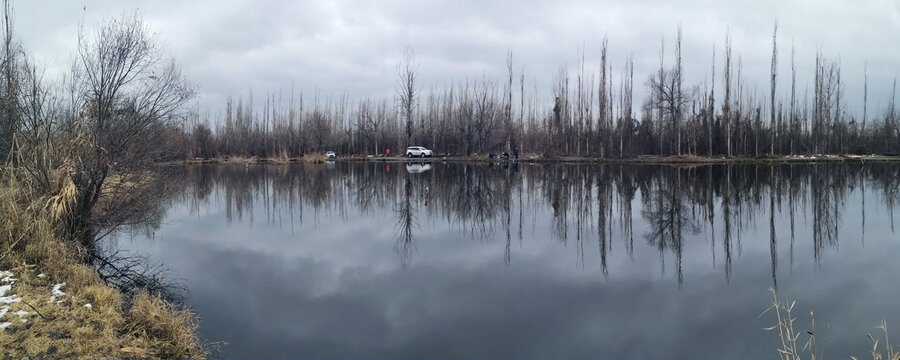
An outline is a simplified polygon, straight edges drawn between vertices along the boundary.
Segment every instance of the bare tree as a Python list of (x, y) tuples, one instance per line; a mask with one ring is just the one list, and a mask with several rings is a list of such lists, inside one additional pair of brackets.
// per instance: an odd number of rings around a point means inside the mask
[[(383, 99), (350, 99), (346, 94), (336, 101), (327, 101), (304, 110), (302, 93), (299, 107), (295, 107), (292, 94), (289, 108), (283, 107), (280, 94), (267, 93), (263, 113), (253, 106), (253, 94), (247, 99), (226, 100), (222, 125), (212, 131), (218, 155), (270, 156), (288, 151), (291, 155), (327, 148), (357, 155), (426, 140), (435, 151), (483, 154), (509, 152), (513, 147), (541, 149), (549, 155), (608, 156), (617, 152), (621, 156), (648, 154), (693, 154), (739, 156), (764, 156), (768, 140), (768, 156), (799, 152), (866, 152), (889, 151), (900, 127), (889, 109), (877, 123), (868, 124), (867, 71), (863, 91), (862, 125), (843, 103), (847, 96), (842, 86), (839, 61), (826, 60), (820, 51), (817, 56), (812, 97), (797, 93), (796, 50), (791, 51), (791, 100), (777, 98), (777, 23), (773, 30), (769, 94), (761, 94), (743, 78), (741, 54), (733, 52), (730, 32), (726, 32), (723, 71), (714, 45), (710, 69), (711, 83), (703, 81), (703, 88), (683, 80), (689, 64), (684, 63), (681, 28), (676, 33), (672, 63), (666, 63), (664, 41), (659, 46), (659, 71), (649, 76), (640, 116), (633, 114), (633, 63), (629, 58), (618, 82), (619, 94), (614, 95), (612, 73), (607, 51), (608, 39), (604, 38), (597, 54), (598, 69), (589, 71), (590, 55), (580, 48), (575, 68), (562, 67), (554, 74), (548, 95), (535, 85), (533, 92), (524, 85), (524, 68), (519, 77), (518, 90), (514, 89), (511, 51), (507, 54), (504, 75), (460, 82), (427, 90), (420, 89), (419, 74), (410, 49), (398, 66), (394, 102), (382, 110)], [(200, 137), (184, 133), (193, 130), (206, 131), (195, 122), (176, 130), (175, 138), (190, 147), (197, 147)], [(725, 86), (723, 98), (717, 102), (716, 90)], [(768, 102), (768, 124), (763, 113)], [(0, 97), (5, 80), (0, 78)], [(518, 96), (518, 106), (513, 106), (514, 96)], [(200, 110), (190, 120), (198, 121)], [(171, 152), (188, 154), (188, 150)]]
[[(161, 126), (175, 121), (181, 108), (194, 94), (194, 90), (182, 75), (174, 60), (166, 59), (142, 19), (136, 14), (110, 21), (96, 29), (92, 39), (81, 39), (75, 64), (76, 76), (74, 80), (80, 94), (77, 112), (85, 115), (73, 119), (82, 145), (73, 156), (77, 163), (71, 178), (76, 190), (75, 206), (66, 223), (68, 232), (89, 248), (94, 238), (96, 226), (92, 218), (92, 211), (102, 196), (111, 194), (103, 191), (104, 186), (117, 188), (131, 181), (127, 176), (117, 176), (113, 183), (107, 184), (110, 173), (120, 167), (128, 167), (134, 172), (152, 162)], [(109, 213), (112, 206), (108, 204), (105, 210)]]
[(867, 62), (864, 66), (864, 71), (863, 104), (863, 108), (862, 131), (864, 137), (866, 134), (867, 112), (867, 87), (868, 89), (867, 82)]
[(404, 53), (404, 58), (397, 68), (398, 79), (397, 80), (397, 94), (401, 111), (404, 117), (405, 122), (406, 144), (410, 147), (413, 133), (414, 115), (415, 110), (419, 93), (418, 86), (418, 66), (415, 60), (414, 54), (411, 48), (407, 48)]
[(673, 124), (676, 135), (675, 153), (681, 155), (681, 125), (683, 113), (683, 108), (689, 101), (685, 96), (682, 90), (683, 77), (682, 74), (682, 29), (680, 23), (677, 28), (675, 55), (676, 59), (676, 63), (674, 71), (673, 85), (674, 89)]
[(664, 62), (665, 50), (664, 39), (660, 39), (660, 45), (659, 68), (656, 84), (652, 84), (652, 77), (651, 80), (651, 88), (656, 90), (658, 92), (652, 98), (656, 100), (656, 106), (658, 115), (657, 122), (658, 127), (659, 154), (663, 154), (663, 140), (662, 131), (665, 122), (664, 109), (663, 102), (664, 104), (664, 86), (666, 83), (666, 73), (664, 67)]
[(791, 90), (790, 117), (790, 154), (794, 156), (794, 142), (798, 132), (797, 125), (798, 120), (795, 108), (796, 106), (796, 79), (795, 56), (794, 47), (792, 43), (791, 54), (791, 73), (792, 77)]
[(730, 158), (733, 154), (732, 149), (732, 133), (731, 98), (731, 78), (732, 74), (731, 63), (732, 52), (730, 34), (726, 33), (725, 46), (725, 68), (724, 72), (725, 88), (725, 92), (722, 113), (725, 124), (726, 130), (725, 134), (727, 146), (727, 154)]
[(607, 90), (609, 74), (607, 72), (607, 55), (608, 39), (605, 35), (601, 43), (601, 58), (600, 81), (598, 92), (598, 128), (600, 136), (599, 140), (600, 144), (600, 153), (601, 157), (605, 157), (605, 151), (608, 140), (607, 134), (609, 130), (607, 127), (607, 119), (612, 114), (608, 114), (607, 107), (610, 101), (610, 95)]
[(623, 107), (623, 120), (619, 137), (619, 157), (623, 156), (624, 139), (627, 138), (629, 142), (629, 148), (631, 145), (631, 138), (634, 131), (633, 106), (633, 75), (634, 69), (633, 60), (633, 56), (629, 56), (625, 63), (626, 75), (628, 76), (627, 81), (623, 80), (624, 86), (622, 97), (624, 102)]
[(771, 67), (771, 90), (770, 105), (771, 109), (770, 116), (770, 131), (771, 135), (770, 148), (770, 156), (774, 156), (774, 152), (777, 126), (776, 120), (775, 109), (776, 78), (777, 70), (777, 27), (778, 29), (777, 22), (774, 27), (772, 39), (773, 45)]
[(192, 135), (193, 135), (194, 154), (205, 159), (211, 158), (215, 153), (215, 149), (210, 128), (206, 124), (202, 123), (193, 127)]
[(505, 142), (504, 148), (507, 153), (512, 152), (513, 135), (514, 131), (513, 125), (512, 108), (513, 76), (513, 56), (512, 51), (508, 51), (506, 64), (507, 72), (507, 83), (504, 90), (506, 94), (506, 102), (504, 110), (504, 118), (503, 118)]
[[(891, 98), (885, 118), (884, 130), (889, 130), (892, 126), (899, 139), (900, 137), (900, 117), (897, 112), (896, 105), (896, 95), (897, 81), (894, 77), (892, 89)], [(885, 149), (892, 152), (896, 152), (897, 148), (897, 145), (891, 146), (888, 138), (891, 134), (887, 133), (885, 135), (886, 140), (885, 143)]]
[(16, 152), (15, 147), (14, 134), (19, 130), (19, 120), (17, 115), (18, 77), (15, 70), (19, 52), (14, 42), (12, 11), (9, 0), (3, 0), (3, 29), (4, 33), (3, 40), (3, 55), (2, 59), (3, 75), (4, 79), (3, 84), (2, 101), (0, 101), (0, 116), (2, 116), (2, 121), (0, 121), (0, 156), (4, 160), (8, 160), (15, 164), (15, 156), (9, 156)]
[(715, 45), (713, 49), (711, 65), (711, 87), (709, 95), (707, 115), (708, 121), (707, 131), (708, 141), (708, 156), (712, 156), (713, 152), (713, 137), (715, 118), (715, 70)]
[[(647, 83), (650, 90), (655, 93), (651, 97), (657, 101), (656, 105), (660, 114), (659, 123), (660, 144), (662, 144), (662, 135), (666, 117), (668, 121), (668, 131), (671, 137), (670, 142), (672, 149), (672, 154), (681, 154), (681, 120), (684, 106), (692, 102), (695, 91), (685, 93), (682, 89), (681, 60), (681, 32), (679, 26), (676, 44), (676, 62), (672, 70), (665, 69), (662, 55), (660, 59), (660, 68), (658, 74), (652, 74), (649, 78)], [(660, 145), (660, 153), (662, 153), (662, 145)]]

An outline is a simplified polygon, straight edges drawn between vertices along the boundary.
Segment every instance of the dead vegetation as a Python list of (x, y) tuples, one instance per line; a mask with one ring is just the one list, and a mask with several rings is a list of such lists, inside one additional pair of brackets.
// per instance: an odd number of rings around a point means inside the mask
[[(9, 323), (0, 334), (0, 347), (6, 357), (19, 358), (28, 357), (95, 358), (102, 357), (125, 358), (198, 358), (207, 355), (195, 335), (196, 323), (192, 314), (186, 310), (177, 310), (159, 298), (142, 293), (129, 301), (118, 291), (102, 284), (91, 268), (71, 269), (62, 279), (41, 273), (38, 266), (17, 267), (13, 273), (17, 279), (9, 292), (21, 300), (10, 304), (10, 309), (0, 321), (0, 326)], [(60, 290), (63, 295), (54, 295), (54, 289)]]
[[(780, 347), (776, 349), (780, 359), (785, 360), (798, 360), (807, 358), (813, 360), (821, 357), (817, 351), (816, 340), (815, 313), (810, 310), (810, 329), (805, 331), (795, 325), (795, 309), (796, 301), (779, 300), (777, 293), (774, 289), (770, 289), (772, 296), (772, 304), (760, 316), (770, 313), (774, 313), (776, 317), (776, 324), (763, 330), (777, 332), (780, 342)], [(883, 332), (883, 343), (870, 333), (866, 335), (873, 345), (869, 352), (873, 360), (900, 360), (900, 352), (895, 352), (889, 340), (889, 333), (886, 321), (882, 320), (881, 324), (874, 328)], [(854, 356), (850, 356), (854, 360), (858, 359)]]
[(320, 153), (308, 153), (303, 155), (301, 159), (301, 161), (308, 163), (325, 163), (328, 159), (324, 154)]
[[(9, 323), (0, 333), (0, 355), (13, 358), (32, 357), (94, 358), (101, 357), (128, 358), (132, 357), (183, 358), (198, 358), (207, 355), (196, 334), (197, 319), (190, 311), (180, 309), (158, 297), (142, 292), (129, 299), (119, 291), (104, 284), (95, 268), (80, 262), (86, 250), (74, 242), (60, 240), (58, 222), (71, 200), (64, 187), (60, 194), (44, 199), (30, 200), (23, 184), (7, 180), (0, 199), (0, 270), (10, 271), (9, 281), (1, 285), (11, 285), (3, 296), (13, 296), (6, 312), (0, 319), (0, 324)], [(58, 287), (65, 295), (54, 296), (54, 284), (66, 284)]]
[(231, 156), (229, 157), (223, 158), (218, 162), (225, 164), (246, 164), (253, 163), (257, 161), (257, 157)]
[[(119, 282), (98, 264), (97, 242), (116, 227), (140, 223), (158, 215), (145, 209), (164, 200), (151, 167), (180, 108), (194, 93), (174, 61), (166, 60), (148, 29), (138, 15), (122, 17), (97, 28), (92, 37), (80, 38), (73, 69), (81, 81), (58, 84), (45, 81), (24, 50), (13, 42), (10, 3), (3, 0), (4, 47), (0, 48), (4, 67), (0, 73), (0, 267), (0, 293), (0, 358), (205, 357), (206, 353), (196, 336), (196, 321), (193, 315), (149, 294), (130, 296), (148, 282), (131, 282), (137, 290), (123, 292)], [(71, 87), (74, 98), (66, 102), (56, 87)]]

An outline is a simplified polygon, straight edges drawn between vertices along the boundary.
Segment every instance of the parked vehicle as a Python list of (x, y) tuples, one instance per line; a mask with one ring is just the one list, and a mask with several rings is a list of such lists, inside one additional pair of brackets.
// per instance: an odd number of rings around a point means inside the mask
[(406, 157), (431, 157), (433, 151), (421, 146), (411, 146), (406, 148)]
[(336, 157), (336, 156), (335, 152), (331, 151), (329, 151), (325, 153), (325, 156), (330, 159), (332, 159)]

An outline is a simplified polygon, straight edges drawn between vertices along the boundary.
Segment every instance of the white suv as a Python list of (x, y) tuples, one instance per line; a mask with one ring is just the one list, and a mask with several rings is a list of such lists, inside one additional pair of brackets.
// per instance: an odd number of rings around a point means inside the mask
[(421, 146), (411, 146), (406, 148), (406, 157), (431, 157), (433, 151)]

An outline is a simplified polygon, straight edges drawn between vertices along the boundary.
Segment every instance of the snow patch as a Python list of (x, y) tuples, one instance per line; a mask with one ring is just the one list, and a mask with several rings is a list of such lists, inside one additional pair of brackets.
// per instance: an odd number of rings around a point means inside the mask
[(7, 304), (17, 302), (22, 299), (16, 297), (14, 293), (7, 296), (7, 292), (11, 290), (13, 285), (17, 279), (13, 278), (13, 273), (8, 271), (0, 271), (0, 276), (4, 277), (0, 281), (0, 283), (8, 283), (8, 285), (0, 285), (0, 303)]
[(21, 310), (20, 310), (15, 313), (20, 318), (25, 316), (31, 313)]
[(43, 278), (47, 276), (43, 273), (37, 275), (38, 278)]
[[(12, 277), (15, 275), (11, 272), (7, 271), (0, 271), (0, 283), (8, 283), (11, 285), (18, 279)], [(2, 293), (0, 293), (0, 296), (2, 296)]]
[(86, 304), (83, 306), (89, 309), (92, 309), (92, 305), (88, 303), (89, 304)]
[(12, 277), (14, 274), (8, 271), (0, 271), (0, 276), (2, 276), (2, 279), (0, 279), (0, 283), (8, 283), (8, 285), (0, 285), (0, 303), (7, 304), (19, 301), (14, 294), (7, 296), (7, 292), (11, 290), (14, 283), (15, 283), (16, 279)]
[(66, 285), (65, 281), (64, 283), (55, 284), (51, 292), (52, 295), (49, 302), (51, 302), (55, 301), (57, 296), (63, 296), (67, 295), (59, 289)]
[(66, 284), (64, 281), (63, 283), (55, 284), (53, 287), (52, 291), (52, 295), (56, 295), (60, 296), (67, 295), (59, 289), (63, 288), (62, 287), (66, 285)]
[(2, 318), (9, 310), (10, 309), (9, 306), (5, 305), (1, 307), (0, 308), (0, 318)]
[(10, 322), (2, 322), (4, 323), (0, 323), (0, 329), (4, 329), (13, 324)]
[(0, 303), (7, 304), (8, 304), (21, 301), (21, 298), (19, 298), (14, 294), (12, 294), (8, 296), (4, 296), (8, 290), (9, 291), (11, 289), (11, 285), (2, 285), (4, 286), (0, 286)]

